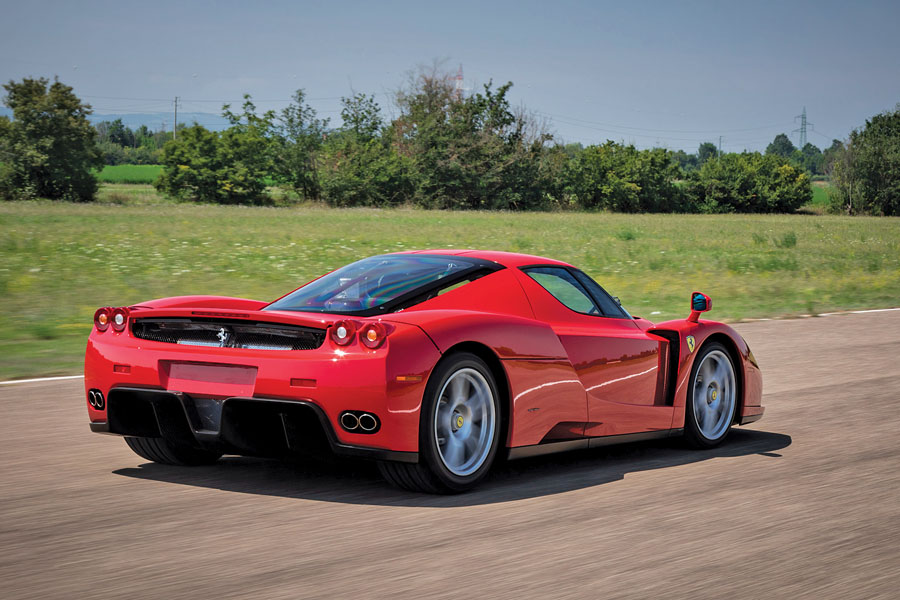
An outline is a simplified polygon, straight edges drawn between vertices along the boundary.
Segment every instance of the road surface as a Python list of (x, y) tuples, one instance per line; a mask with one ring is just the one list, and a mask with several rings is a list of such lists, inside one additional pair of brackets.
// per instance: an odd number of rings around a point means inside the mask
[(671, 443), (646, 443), (502, 464), (476, 492), (450, 497), (418, 496), (388, 487), (367, 463), (303, 464), (230, 457), (211, 467), (177, 468), (145, 463), (116, 438), (89, 433), (81, 380), (0, 386), (0, 597), (5, 598), (469, 598), (825, 598), (900, 598), (900, 311), (752, 323), (739, 325), (764, 370), (766, 418), (736, 431), (720, 449), (698, 453)]

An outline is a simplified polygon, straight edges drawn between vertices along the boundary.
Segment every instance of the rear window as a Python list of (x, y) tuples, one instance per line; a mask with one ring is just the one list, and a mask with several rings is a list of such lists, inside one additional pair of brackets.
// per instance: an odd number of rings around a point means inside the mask
[(308, 284), (268, 306), (265, 310), (279, 310), (328, 313), (366, 316), (386, 312), (401, 304), (408, 305), (408, 301), (416, 296), (466, 280), (470, 276), (487, 268), (494, 269), (499, 266), (484, 260), (449, 256), (405, 254), (376, 256), (364, 259), (343, 267)]

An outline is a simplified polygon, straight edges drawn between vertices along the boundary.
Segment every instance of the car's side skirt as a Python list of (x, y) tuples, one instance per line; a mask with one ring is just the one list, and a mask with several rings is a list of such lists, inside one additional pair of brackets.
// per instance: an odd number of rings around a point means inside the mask
[(683, 429), (666, 430), (623, 434), (588, 438), (516, 447), (509, 449), (508, 459), (512, 460), (574, 450), (601, 447), (611, 445), (652, 440), (682, 436)]

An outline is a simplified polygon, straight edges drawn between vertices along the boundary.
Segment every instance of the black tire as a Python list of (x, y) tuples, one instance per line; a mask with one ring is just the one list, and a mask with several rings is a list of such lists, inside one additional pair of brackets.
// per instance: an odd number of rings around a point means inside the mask
[[(489, 367), (480, 357), (470, 353), (460, 352), (447, 356), (435, 369), (429, 378), (424, 394), (419, 427), (419, 463), (380, 462), (378, 467), (385, 479), (395, 486), (415, 492), (438, 494), (450, 494), (468, 491), (478, 484), (488, 473), (497, 455), (500, 440), (501, 418), (500, 398), (497, 385)], [(445, 385), (453, 375), (464, 369), (475, 370), (482, 376), (490, 389), (493, 414), (490, 435), (489, 450), (479, 467), (470, 474), (460, 475), (453, 473), (447, 466), (441, 456), (435, 430), (435, 414), (438, 409), (441, 393)]]
[(144, 459), (161, 464), (184, 466), (196, 466), (213, 464), (223, 455), (219, 453), (190, 447), (172, 445), (163, 438), (129, 437), (125, 437), (125, 441), (131, 450)]
[[(689, 446), (700, 449), (707, 449), (716, 447), (725, 440), (734, 422), (735, 415), (740, 399), (740, 388), (732, 355), (725, 346), (717, 342), (709, 342), (699, 349), (692, 368), (687, 393), (685, 411), (684, 438)], [(723, 408), (715, 436), (710, 436), (705, 433), (699, 421), (694, 398), (698, 372), (705, 361), (711, 354), (730, 369), (731, 377), (731, 393), (732, 399), (729, 406)]]

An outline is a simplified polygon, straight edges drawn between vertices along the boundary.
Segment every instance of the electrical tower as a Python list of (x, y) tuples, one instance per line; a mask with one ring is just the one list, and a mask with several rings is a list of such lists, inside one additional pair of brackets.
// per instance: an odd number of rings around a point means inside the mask
[(464, 89), (463, 84), (463, 68), (461, 63), (455, 78), (455, 88), (454, 93), (457, 101), (461, 100)]
[(792, 131), (792, 133), (799, 133), (799, 148), (802, 149), (807, 143), (807, 127), (813, 128), (813, 123), (808, 123), (807, 118), (806, 109), (804, 105), (801, 115), (795, 116), (794, 121), (800, 119), (801, 127)]

